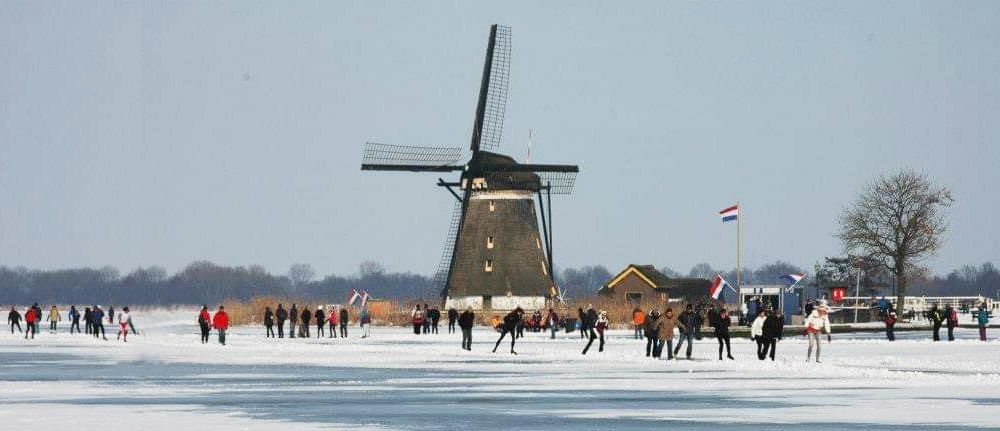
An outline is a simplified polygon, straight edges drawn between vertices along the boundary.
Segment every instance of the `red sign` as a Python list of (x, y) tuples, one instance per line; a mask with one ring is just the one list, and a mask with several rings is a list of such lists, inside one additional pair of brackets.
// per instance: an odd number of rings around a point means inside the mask
[(846, 288), (832, 288), (831, 291), (832, 299), (834, 302), (838, 302), (842, 301), (845, 296), (846, 290)]

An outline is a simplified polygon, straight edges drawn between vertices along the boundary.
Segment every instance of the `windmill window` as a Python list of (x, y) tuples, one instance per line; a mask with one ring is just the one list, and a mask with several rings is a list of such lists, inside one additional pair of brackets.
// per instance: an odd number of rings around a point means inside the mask
[(490, 201), (489, 204), (489, 210), (490, 212), (494, 212), (495, 210), (495, 203), (494, 201)]
[(492, 272), (493, 270), (493, 260), (491, 259), (487, 259), (485, 264), (485, 268), (484, 271), (487, 272)]
[(487, 237), (487, 241), (486, 243), (487, 249), (493, 249), (494, 247), (494, 237), (491, 235)]

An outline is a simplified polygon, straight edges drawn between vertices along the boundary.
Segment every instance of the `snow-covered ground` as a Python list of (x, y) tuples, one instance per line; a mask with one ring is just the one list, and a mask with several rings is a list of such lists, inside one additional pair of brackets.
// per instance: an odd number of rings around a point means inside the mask
[(677, 426), (687, 429), (880, 429), (939, 429), (1000, 428), (1000, 341), (978, 342), (974, 330), (959, 330), (959, 341), (931, 343), (928, 332), (902, 333), (895, 343), (886, 342), (882, 334), (837, 335), (832, 344), (823, 344), (823, 364), (805, 363), (806, 340), (799, 336), (779, 342), (777, 362), (756, 360), (754, 346), (747, 339), (733, 339), (734, 361), (717, 361), (717, 342), (710, 337), (695, 343), (694, 361), (660, 361), (644, 357), (645, 342), (632, 339), (631, 331), (612, 331), (604, 353), (579, 354), (584, 346), (578, 334), (563, 334), (551, 341), (546, 334), (530, 333), (517, 343), (518, 356), (509, 355), (507, 340), (497, 354), (490, 353), (497, 334), (485, 328), (475, 330), (473, 352), (461, 351), (459, 334), (415, 335), (407, 328), (373, 328), (373, 338), (361, 339), (355, 326), (348, 339), (264, 339), (262, 327), (236, 327), (230, 332), (227, 346), (199, 343), (194, 312), (150, 311), (134, 315), (141, 334), (126, 343), (96, 340), (89, 336), (42, 331), (34, 341), (0, 332), (0, 421), (10, 430), (43, 423), (116, 427), (121, 424), (144, 431), (187, 429), (274, 429), (291, 425), (296, 429), (650, 429)]

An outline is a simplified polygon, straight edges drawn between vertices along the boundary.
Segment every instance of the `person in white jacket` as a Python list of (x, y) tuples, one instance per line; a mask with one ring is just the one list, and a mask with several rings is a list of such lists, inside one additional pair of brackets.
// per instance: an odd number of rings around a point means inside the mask
[(805, 322), (806, 329), (806, 333), (809, 343), (806, 363), (810, 360), (814, 346), (816, 353), (816, 362), (820, 363), (820, 333), (825, 332), (827, 335), (828, 341), (832, 341), (830, 334), (830, 325), (829, 314), (826, 302), (821, 300), (819, 305), (812, 312), (807, 318)]
[(762, 353), (764, 348), (763, 337), (763, 326), (767, 316), (764, 310), (760, 310), (751, 326), (751, 339), (757, 342), (757, 354), (758, 358), (762, 357)]
[(126, 343), (129, 330), (129, 324), (131, 317), (128, 307), (124, 307), (122, 311), (118, 316), (118, 321), (119, 327), (118, 338), (121, 339), (123, 338)]

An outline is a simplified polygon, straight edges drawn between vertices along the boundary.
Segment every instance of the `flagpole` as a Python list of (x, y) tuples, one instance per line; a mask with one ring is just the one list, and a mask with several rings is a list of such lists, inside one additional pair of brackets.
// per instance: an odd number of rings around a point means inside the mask
[[(737, 289), (741, 290), (742, 286), (741, 275), (741, 226), (743, 214), (740, 210), (740, 204), (737, 200), (737, 270)], [(739, 294), (741, 306), (743, 301), (743, 296)]]

